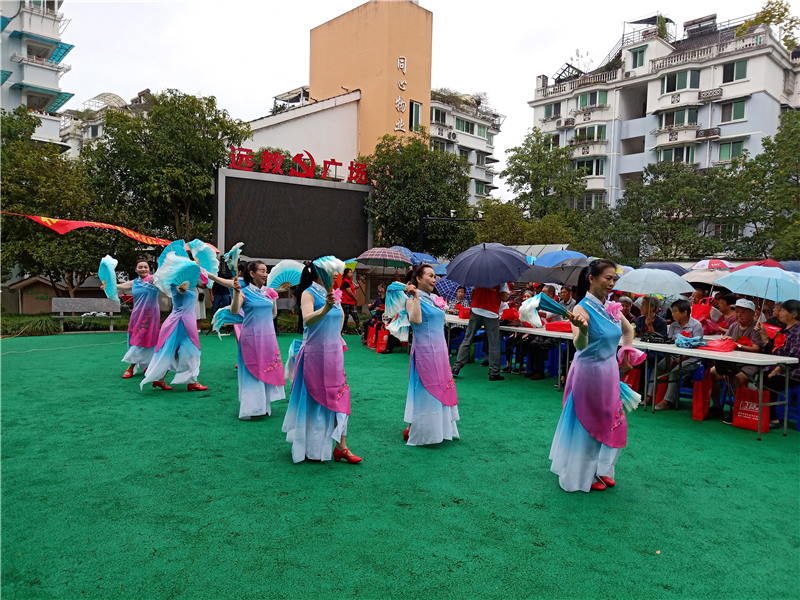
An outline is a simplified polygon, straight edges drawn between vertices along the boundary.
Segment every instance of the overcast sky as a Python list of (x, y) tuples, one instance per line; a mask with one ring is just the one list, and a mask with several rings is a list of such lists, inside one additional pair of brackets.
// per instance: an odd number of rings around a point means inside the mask
[[(102, 92), (113, 92), (128, 100), (144, 89), (176, 88), (187, 93), (216, 96), (219, 104), (235, 118), (251, 120), (268, 114), (273, 102), (272, 96), (309, 83), (309, 30), (364, 3), (346, 0), (197, 0), (190, 2), (65, 1), (61, 10), (70, 21), (61, 39), (76, 46), (64, 60), (73, 69), (61, 78), (62, 90), (76, 94), (63, 108), (78, 109), (87, 100)], [(534, 121), (527, 101), (533, 99), (537, 74), (551, 76), (579, 50), (590, 55), (596, 67), (620, 39), (624, 22), (654, 14), (659, 8), (681, 28), (683, 22), (717, 12), (719, 21), (750, 15), (761, 9), (762, 0), (730, 0), (724, 3), (682, 0), (669, 2), (650, 0), (623, 3), (580, 0), (564, 2), (445, 0), (420, 0), (420, 5), (433, 13), (433, 48), (432, 87), (454, 88), (464, 93), (487, 91), (492, 106), (507, 117), (495, 142), (495, 154), (502, 168), (506, 149), (519, 144)], [(510, 193), (501, 185), (495, 196), (509, 199)]]

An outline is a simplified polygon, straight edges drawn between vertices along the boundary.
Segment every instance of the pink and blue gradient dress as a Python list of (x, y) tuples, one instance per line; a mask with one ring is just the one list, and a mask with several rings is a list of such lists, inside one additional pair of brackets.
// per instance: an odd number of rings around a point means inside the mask
[(201, 353), (195, 311), (195, 293), (193, 289), (181, 294), (176, 285), (170, 285), (173, 307), (172, 311), (161, 327), (155, 353), (140, 387), (143, 387), (146, 383), (160, 380), (170, 371), (177, 372), (171, 384), (185, 384), (196, 383), (199, 373)]
[(273, 301), (266, 296), (263, 291), (251, 284), (242, 289), (245, 299), (242, 309), (244, 315), (238, 347), (238, 372), (240, 411), (239, 418), (248, 421), (252, 416), (271, 415), (270, 403), (285, 398), (285, 381), (283, 365), (274, 327), (273, 318)]
[[(339, 442), (346, 433), (350, 409), (350, 393), (344, 368), (343, 345), (341, 333), (343, 312), (337, 303), (318, 323), (304, 328), (302, 345), (297, 357), (294, 378), (289, 402), (282, 429), (287, 435), (287, 442), (292, 443), (292, 460), (296, 463), (306, 459), (326, 461), (332, 458), (332, 440)], [(307, 291), (313, 295), (315, 312), (325, 306), (327, 291), (320, 285), (315, 283)]]
[(149, 281), (152, 279), (149, 275), (146, 279), (138, 278), (134, 280), (132, 287), (134, 305), (131, 315), (128, 328), (128, 349), (121, 362), (135, 365), (134, 370), (138, 367), (147, 368), (153, 357), (159, 336), (160, 326), (160, 309), (158, 299), (159, 289)]
[(409, 380), (404, 421), (411, 424), (407, 445), (417, 446), (441, 443), (444, 440), (460, 439), (456, 423), (459, 419), (456, 388), (449, 362), (447, 344), (444, 334), (445, 312), (435, 305), (431, 295), (419, 290), (422, 324), (411, 324), (414, 333), (410, 359)]
[(579, 304), (589, 313), (588, 344), (585, 349), (577, 352), (570, 368), (565, 388), (564, 405), (550, 451), (551, 471), (559, 475), (559, 485), (567, 492), (579, 491), (588, 492), (597, 475), (614, 478), (615, 464), (627, 440), (627, 423), (621, 397), (621, 387), (617, 354), (621, 333), (621, 325), (610, 316), (602, 303), (591, 294), (587, 295)]

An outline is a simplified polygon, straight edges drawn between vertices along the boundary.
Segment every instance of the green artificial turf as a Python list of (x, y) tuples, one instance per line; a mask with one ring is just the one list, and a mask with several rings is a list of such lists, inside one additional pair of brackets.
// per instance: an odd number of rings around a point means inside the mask
[[(690, 410), (630, 414), (628, 446), (617, 463), (617, 488), (588, 494), (563, 492), (549, 469), (548, 452), (562, 404), (551, 379), (535, 382), (509, 375), (504, 382), (488, 382), (487, 369), (467, 364), (458, 380), (461, 440), (423, 448), (406, 447), (401, 439), (409, 357), (398, 350), (388, 357), (364, 349), (353, 335), (345, 361), (352, 397), (348, 444), (364, 463), (293, 463), (281, 427), (287, 402), (274, 403), (272, 417), (238, 421), (235, 338), (202, 337), (203, 354), (200, 381), (210, 387), (207, 392), (139, 390), (140, 377), (122, 380), (125, 334), (85, 334), (3, 340), (2, 349), (2, 598), (403, 598), (798, 598), (799, 434), (770, 432), (758, 443), (755, 433), (726, 426), (718, 420), (694, 422)], [(294, 335), (278, 335), (284, 356)]]

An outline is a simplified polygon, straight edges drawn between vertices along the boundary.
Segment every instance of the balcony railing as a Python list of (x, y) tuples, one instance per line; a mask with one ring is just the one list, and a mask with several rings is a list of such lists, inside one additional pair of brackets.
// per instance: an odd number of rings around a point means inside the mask
[(766, 45), (768, 34), (765, 32), (746, 36), (729, 41), (700, 48), (656, 59), (650, 60), (650, 72), (654, 73), (667, 68), (689, 63), (704, 62), (725, 54), (753, 49)]
[(610, 105), (606, 104), (595, 104), (577, 108), (569, 110), (569, 114), (574, 116), (580, 114), (593, 111), (600, 110), (604, 110), (610, 108)]
[(696, 131), (696, 139), (708, 139), (722, 136), (721, 135), (721, 130), (719, 127), (715, 127)]
[(574, 138), (568, 141), (570, 146), (580, 146), (598, 144), (607, 144), (608, 140), (604, 139), (590, 139), (578, 138)]
[(65, 73), (71, 69), (71, 66), (66, 64), (60, 63), (33, 55), (24, 55), (16, 52), (11, 58), (11, 62), (33, 64), (55, 69), (61, 73)]
[(25, 11), (37, 14), (48, 16), (53, 18), (59, 20), (63, 19), (64, 14), (51, 9), (44, 9), (36, 5), (31, 4), (27, 5), (23, 4), (20, 8), (21, 11)]
[(605, 83), (616, 80), (620, 77), (621, 69), (614, 69), (614, 70), (586, 75), (580, 77), (572, 80), (537, 89), (535, 93), (535, 99), (544, 98), (569, 93), (579, 88), (600, 83)]
[(686, 124), (669, 125), (651, 130), (650, 135), (656, 136), (660, 134), (670, 132), (682, 130), (697, 129), (701, 126), (697, 123), (684, 123)]

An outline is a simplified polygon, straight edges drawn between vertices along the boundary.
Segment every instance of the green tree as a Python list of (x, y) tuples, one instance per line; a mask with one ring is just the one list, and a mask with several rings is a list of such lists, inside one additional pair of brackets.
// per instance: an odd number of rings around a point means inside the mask
[(748, 19), (736, 29), (735, 34), (738, 37), (744, 36), (748, 34), (751, 28), (763, 24), (768, 25), (776, 25), (780, 26), (782, 34), (782, 40), (786, 49), (791, 52), (798, 47), (798, 40), (794, 32), (800, 27), (800, 18), (790, 14), (790, 8), (789, 3), (784, 0), (767, 0), (761, 10), (752, 19)]
[(623, 197), (617, 205), (615, 234), (622, 238), (620, 245), (629, 248), (627, 259), (638, 257), (641, 263), (648, 257), (656, 257), (666, 260), (702, 257), (725, 250), (725, 239), (715, 234), (715, 225), (727, 221), (739, 211), (736, 196), (715, 196), (714, 192), (723, 185), (717, 180), (725, 176), (724, 172), (711, 168), (708, 174), (697, 171), (693, 164), (677, 162), (660, 162), (645, 167), (642, 181), (632, 181), (628, 183)]
[(419, 210), (432, 217), (449, 217), (452, 210), (460, 218), (472, 218), (473, 212), (468, 202), (469, 175), (466, 160), (458, 155), (431, 150), (429, 137), (423, 129), (404, 137), (386, 135), (381, 138), (372, 155), (359, 158), (359, 162), (367, 164), (368, 179), (374, 187), (374, 193), (367, 199), (365, 208), (369, 219), (373, 221), (376, 246), (400, 245), (438, 256), (453, 257), (475, 242), (475, 228), (473, 223), (434, 221), (425, 224), (424, 248), (418, 248)]
[(508, 155), (506, 167), (499, 175), (507, 182), (515, 196), (514, 202), (530, 217), (542, 217), (548, 214), (562, 212), (569, 201), (584, 194), (585, 188), (581, 172), (575, 169), (572, 158), (572, 148), (551, 146), (552, 136), (541, 132), (537, 127), (528, 132), (522, 144), (505, 151)]
[[(58, 147), (52, 144), (33, 144), (30, 139), (38, 119), (28, 115), (24, 106), (11, 113), (2, 112), (2, 169), (0, 184), (3, 194), (3, 209), (8, 212), (74, 220), (87, 220), (119, 224), (121, 215), (99, 203), (90, 186), (82, 163), (60, 155)], [(2, 215), (3, 280), (7, 280), (15, 266), (27, 275), (47, 277), (58, 296), (62, 293), (58, 283), (64, 282), (71, 297), (90, 275), (96, 272), (100, 260), (106, 253), (117, 257), (122, 268), (129, 264), (132, 272), (137, 242), (113, 230), (84, 228), (61, 235), (31, 220), (18, 216)]]
[(84, 156), (90, 167), (94, 184), (102, 198), (130, 205), (144, 228), (167, 237), (178, 238), (205, 237), (210, 235), (213, 205), (212, 186), (216, 170), (229, 164), (229, 146), (240, 146), (251, 134), (249, 124), (230, 117), (227, 111), (218, 108), (216, 98), (192, 96), (173, 89), (168, 89), (153, 96), (152, 105), (146, 116), (135, 116), (125, 112), (107, 111), (103, 138), (93, 145), (85, 145)]
[(531, 225), (523, 215), (521, 210), (516, 204), (492, 198), (483, 198), (478, 201), (478, 208), (483, 214), (483, 221), (477, 225), (477, 239), (482, 242), (495, 242), (510, 246), (531, 244)]
[(752, 236), (742, 239), (743, 247), (750, 256), (770, 256), (778, 260), (800, 260), (800, 112), (789, 111), (781, 115), (779, 129), (774, 137), (768, 136), (762, 139), (762, 152), (752, 157), (744, 155), (737, 173), (741, 191), (742, 218), (739, 224), (754, 232)]

